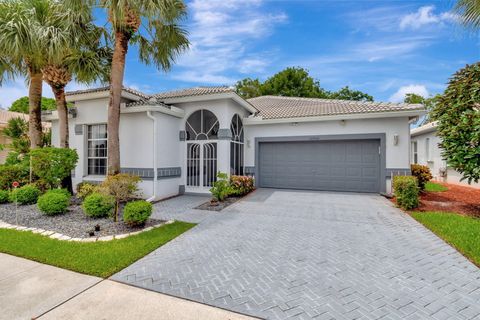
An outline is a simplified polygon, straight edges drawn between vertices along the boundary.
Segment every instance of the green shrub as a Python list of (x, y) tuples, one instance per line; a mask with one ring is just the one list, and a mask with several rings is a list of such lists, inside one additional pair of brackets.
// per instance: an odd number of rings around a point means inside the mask
[(422, 192), (425, 188), (425, 184), (433, 178), (433, 177), (428, 166), (421, 165), (417, 164), (412, 164), (411, 167), (412, 176), (416, 177), (418, 182), (418, 186)]
[(29, 204), (33, 204), (37, 202), (37, 200), (41, 193), (39, 189), (35, 186), (30, 184), (13, 190), (10, 194), (9, 198), (11, 202), (17, 202), (20, 204), (24, 205)]
[(9, 201), (9, 191), (5, 190), (0, 190), (0, 203), (5, 203)]
[(21, 185), (26, 185), (29, 181), (29, 170), (28, 166), (21, 165), (20, 163), (16, 165), (0, 165), (0, 189), (6, 190), (12, 189), (12, 185), (15, 180)]
[(254, 181), (253, 177), (247, 176), (242, 176), (232, 175), (230, 178), (230, 185), (232, 189), (231, 191), (231, 195), (237, 196), (241, 196), (245, 195), (254, 190)]
[(55, 188), (57, 189), (52, 189), (47, 192), (50, 193), (55, 193), (65, 195), (69, 200), (71, 196), (72, 196), (68, 190), (63, 188)]
[(138, 184), (141, 180), (138, 176), (127, 174), (118, 174), (114, 175), (109, 175), (102, 183), (99, 187), (98, 192), (108, 194), (114, 197), (115, 201), (114, 221), (118, 220), (119, 209), (120, 203), (129, 201), (137, 196), (136, 194), (138, 190)]
[(152, 212), (152, 204), (144, 200), (140, 200), (127, 203), (124, 209), (123, 215), (123, 219), (125, 223), (131, 226), (138, 226), (142, 225), (147, 221), (150, 216)]
[(226, 173), (221, 173), (220, 171), (217, 175), (217, 181), (213, 183), (213, 187), (210, 190), (211, 193), (214, 200), (220, 201), (224, 201), (232, 192), (232, 187), (230, 186), (230, 182)]
[(98, 193), (93, 193), (86, 197), (82, 205), (85, 214), (90, 217), (96, 218), (105, 217), (112, 214), (115, 206), (115, 200), (112, 196), (104, 194)]
[(76, 194), (80, 199), (84, 199), (89, 195), (93, 193), (98, 191), (98, 186), (87, 182), (82, 182), (76, 185)]
[(78, 156), (76, 151), (72, 149), (64, 148), (45, 147), (32, 150), (30, 152), (33, 173), (37, 176), (52, 188), (55, 188), (61, 185), (62, 180), (70, 175), (72, 170), (74, 169), (78, 160)]
[(416, 177), (412, 176), (395, 176), (393, 179), (394, 194), (396, 198), (397, 203), (402, 209), (409, 210), (418, 207), (419, 201), (419, 189), (417, 185), (417, 181)]
[(40, 210), (47, 215), (54, 215), (64, 213), (66, 212), (68, 207), (70, 198), (70, 195), (67, 191), (67, 194), (60, 189), (55, 189), (49, 191), (43, 195), (38, 198), (37, 205)]

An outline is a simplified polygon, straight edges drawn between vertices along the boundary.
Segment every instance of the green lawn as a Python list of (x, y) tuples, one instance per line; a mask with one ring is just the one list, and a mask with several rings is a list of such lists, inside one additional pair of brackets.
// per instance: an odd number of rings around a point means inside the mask
[(6, 253), (71, 270), (82, 273), (106, 278), (122, 269), (195, 226), (195, 224), (180, 222), (175, 222), (155, 229), (122, 239), (103, 242), (91, 242), (87, 243), (62, 241), (53, 239), (29, 232), (6, 229), (0, 229), (0, 252)]
[(444, 186), (437, 183), (431, 182), (427, 182), (425, 185), (425, 191), (432, 192), (438, 192), (447, 191), (448, 189), (448, 188)]
[(478, 266), (480, 266), (480, 219), (462, 216), (454, 213), (430, 212), (413, 212), (411, 215), (418, 221), (454, 247)]

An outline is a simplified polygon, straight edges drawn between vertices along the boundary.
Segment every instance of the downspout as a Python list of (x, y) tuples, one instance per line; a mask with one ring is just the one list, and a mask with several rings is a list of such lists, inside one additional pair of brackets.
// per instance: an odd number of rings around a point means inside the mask
[(146, 201), (151, 202), (155, 200), (157, 195), (157, 156), (156, 145), (157, 127), (157, 123), (156, 119), (157, 118), (152, 115), (151, 111), (147, 111), (147, 117), (153, 120), (153, 169), (154, 173), (153, 178), (153, 195), (149, 198)]

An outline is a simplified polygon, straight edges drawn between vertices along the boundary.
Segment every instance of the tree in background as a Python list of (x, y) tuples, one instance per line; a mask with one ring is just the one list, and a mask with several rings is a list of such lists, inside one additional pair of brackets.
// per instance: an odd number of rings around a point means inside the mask
[(431, 119), (438, 121), (437, 135), (441, 138), (442, 155), (449, 165), (461, 173), (468, 182), (478, 182), (480, 178), (480, 69), (480, 62), (472, 65), (468, 65), (455, 73), (449, 82), (448, 86), (443, 95), (439, 96), (433, 106), (431, 113)]
[(168, 71), (177, 56), (189, 47), (189, 42), (186, 36), (186, 32), (179, 24), (187, 15), (186, 4), (181, 0), (165, 0), (161, 1), (141, 0), (66, 0), (68, 4), (77, 9), (90, 11), (99, 7), (105, 9), (115, 39), (114, 43), (110, 81), (110, 98), (108, 112), (107, 134), (108, 138), (108, 174), (112, 175), (120, 172), (120, 156), (119, 135), (120, 107), (126, 58), (129, 45), (133, 44), (138, 46), (140, 61), (146, 64), (153, 64), (161, 70)]
[(298, 97), (309, 97), (314, 98), (325, 97), (325, 91), (320, 88), (320, 83), (309, 75), (308, 71), (302, 68), (296, 67), (289, 67), (269, 78), (261, 85), (261, 91), (262, 95), (274, 95)]
[(336, 92), (331, 92), (321, 88), (319, 81), (310, 76), (308, 70), (300, 67), (289, 67), (272, 76), (262, 83), (257, 79), (246, 78), (237, 82), (235, 87), (238, 94), (244, 98), (247, 99), (263, 95), (271, 95), (301, 97), (346, 100), (369, 101), (373, 101), (373, 97), (360, 91), (351, 89), (347, 86)]
[[(27, 114), (29, 113), (29, 97), (25, 96), (18, 99), (14, 101), (8, 110), (13, 112), (17, 112)], [(41, 109), (42, 111), (51, 110), (55, 110), (56, 106), (55, 99), (43, 97), (41, 99)]]
[(336, 92), (331, 92), (327, 93), (327, 98), (330, 99), (350, 100), (361, 101), (373, 101), (373, 96), (370, 95), (361, 91), (355, 90), (350, 89), (349, 86), (346, 86)]
[(438, 100), (441, 95), (440, 94), (434, 95), (436, 96), (426, 98), (422, 96), (413, 93), (409, 93), (407, 94), (406, 94), (404, 99), (404, 103), (415, 104), (423, 104), (426, 108), (428, 110), (428, 114), (423, 117), (422, 121), (420, 121), (420, 125), (423, 125), (432, 121), (430, 114), (431, 112)]
[(245, 79), (238, 81), (236, 85), (236, 89), (237, 93), (245, 99), (248, 99), (256, 97), (262, 95), (261, 90), (261, 84), (259, 80), (257, 79), (245, 78)]

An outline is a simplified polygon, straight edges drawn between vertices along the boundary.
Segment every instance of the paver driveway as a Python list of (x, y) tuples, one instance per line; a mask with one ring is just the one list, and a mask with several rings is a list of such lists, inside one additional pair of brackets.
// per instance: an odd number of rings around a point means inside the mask
[(134, 285), (263, 318), (276, 319), (294, 318), (299, 319), (472, 319), (480, 315), (480, 271), (452, 248), (380, 196), (374, 195), (260, 189), (245, 199), (219, 213), (205, 219), (193, 229), (117, 274), (112, 278)]

